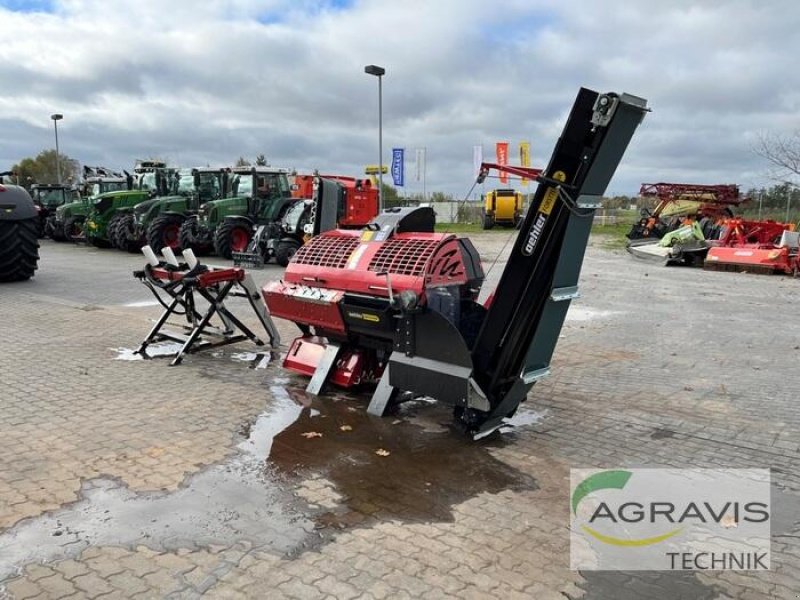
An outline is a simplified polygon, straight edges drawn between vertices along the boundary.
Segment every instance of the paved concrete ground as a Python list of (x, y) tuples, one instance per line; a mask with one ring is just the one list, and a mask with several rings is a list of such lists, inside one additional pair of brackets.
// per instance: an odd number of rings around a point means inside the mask
[[(364, 412), (367, 396), (332, 395), (313, 401), (303, 393), (304, 382), (279, 369), (277, 357), (243, 344), (218, 353), (191, 356), (181, 367), (169, 368), (165, 362), (117, 360), (135, 347), (158, 312), (146, 290), (129, 275), (143, 261), (131, 255), (43, 242), (41, 269), (33, 281), (0, 287), (0, 380), (0, 598), (196, 598), (357, 598), (796, 598), (800, 583), (800, 519), (798, 461), (800, 443), (798, 281), (783, 278), (662, 268), (595, 245), (589, 251), (582, 276), (583, 299), (575, 303), (555, 356), (552, 377), (535, 387), (515, 429), (483, 444), (469, 443), (447, 431), (448, 410), (419, 402), (386, 419), (369, 418)], [(631, 467), (770, 467), (774, 478), (773, 571), (758, 573), (649, 573), (573, 572), (568, 569), (568, 480), (570, 467)], [(506, 242), (505, 234), (473, 235), (488, 267)], [(257, 274), (260, 281), (281, 276), (273, 266)], [(285, 341), (294, 335), (293, 325), (280, 323)], [(502, 256), (489, 277), (494, 280), (502, 268)]]

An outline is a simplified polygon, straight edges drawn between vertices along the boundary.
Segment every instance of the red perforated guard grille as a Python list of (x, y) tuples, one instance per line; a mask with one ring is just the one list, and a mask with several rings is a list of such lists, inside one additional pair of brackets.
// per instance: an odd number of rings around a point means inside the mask
[(359, 238), (352, 236), (328, 235), (318, 237), (307, 244), (298, 249), (293, 258), (293, 263), (343, 269), (352, 253), (359, 244)]
[(420, 276), (424, 274), (426, 264), (437, 248), (440, 240), (418, 239), (400, 239), (394, 238), (383, 243), (370, 262), (368, 270), (376, 272), (387, 272), (392, 274), (403, 275)]

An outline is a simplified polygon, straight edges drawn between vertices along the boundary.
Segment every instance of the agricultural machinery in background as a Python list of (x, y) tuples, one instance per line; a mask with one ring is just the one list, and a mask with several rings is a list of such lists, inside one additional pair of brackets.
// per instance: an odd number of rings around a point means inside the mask
[(713, 237), (713, 228), (718, 220), (734, 217), (732, 209), (750, 200), (741, 197), (737, 185), (703, 185), (672, 183), (646, 183), (641, 186), (639, 194), (643, 198), (654, 198), (658, 202), (652, 211), (642, 207), (640, 220), (633, 225), (627, 236), (633, 245), (639, 240), (647, 242), (662, 238), (666, 234), (694, 221), (699, 221), (701, 229), (706, 237)]
[(0, 282), (6, 282), (26, 280), (32, 277), (38, 266), (39, 261), (37, 233), (39, 228), (39, 212), (30, 195), (23, 187), (4, 182), (4, 177), (14, 174), (11, 172), (2, 172), (0, 176)]
[[(168, 193), (141, 203), (122, 217), (116, 231), (116, 247), (130, 251), (137, 251), (144, 243), (158, 249), (168, 247), (175, 249), (181, 247), (180, 232), (185, 221), (197, 212), (200, 206), (206, 202), (225, 197), (228, 192), (228, 172), (224, 169), (200, 168), (198, 169), (183, 169), (170, 173), (172, 183)], [(211, 246), (196, 244), (195, 251), (199, 253), (208, 251)]]
[(71, 186), (60, 184), (33, 184), (30, 189), (30, 194), (39, 212), (38, 237), (50, 237), (59, 241), (63, 241), (63, 231), (55, 227), (55, 212), (58, 207), (75, 201), (78, 197), (77, 191)]
[(295, 187), (302, 193), (310, 193), (309, 198), (298, 198), (291, 202), (279, 221), (258, 226), (246, 252), (233, 252), (232, 257), (237, 265), (260, 267), (274, 257), (277, 264), (285, 267), (299, 248), (310, 239), (322, 233), (336, 228), (345, 229), (361, 229), (378, 215), (378, 197), (377, 190), (368, 179), (357, 179), (352, 177), (324, 175), (318, 176), (303, 175), (296, 178)]
[(180, 233), (183, 248), (189, 248), (196, 252), (212, 244), (218, 256), (230, 259), (233, 252), (242, 252), (247, 249), (256, 227), (279, 221), (292, 203), (291, 190), (287, 170), (261, 166), (232, 168), (230, 174), (230, 196), (201, 204), (197, 216), (188, 218), (182, 226)]
[(496, 225), (500, 225), (507, 228), (518, 227), (522, 220), (523, 216), (523, 194), (513, 189), (497, 189), (486, 193), (484, 199), (484, 205), (482, 209), (482, 228), (485, 230), (491, 229)]
[(704, 265), (706, 269), (771, 274), (784, 274), (798, 276), (800, 272), (800, 234), (795, 229), (794, 224), (782, 223), (771, 221), (753, 221), (741, 219), (728, 219), (721, 224), (718, 238), (709, 242), (709, 248)]
[(298, 249), (281, 280), (268, 283), (262, 291), (271, 314), (296, 322), (302, 334), (292, 342), (283, 367), (311, 377), (306, 391), (316, 395), (329, 383), (348, 388), (368, 384), (376, 385), (368, 411), (376, 416), (403, 400), (426, 395), (453, 405), (456, 425), (478, 438), (491, 432), (516, 411), (536, 381), (549, 374), (549, 365), (571, 300), (578, 296), (577, 282), (595, 211), (635, 130), (647, 111), (645, 100), (628, 95), (604, 94), (581, 88), (546, 170), (483, 164), (478, 181), (483, 181), (493, 167), (540, 183), (496, 289), (484, 305), (477, 302), (484, 275), (478, 254), (469, 240), (450, 233), (434, 233), (434, 214), (430, 207), (387, 209), (361, 231), (338, 229), (322, 233)]
[(81, 187), (81, 197), (75, 201), (67, 203), (57, 208), (50, 227), (52, 231), (57, 232), (58, 237), (53, 238), (57, 240), (79, 241), (85, 239), (84, 231), (86, 221), (95, 198), (105, 193), (130, 190), (133, 184), (133, 178), (126, 174), (119, 173), (103, 167), (95, 167), (83, 166), (83, 181)]

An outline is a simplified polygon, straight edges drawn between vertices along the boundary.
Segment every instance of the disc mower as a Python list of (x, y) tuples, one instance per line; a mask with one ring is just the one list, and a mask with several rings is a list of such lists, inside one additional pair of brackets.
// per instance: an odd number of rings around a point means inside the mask
[(333, 230), (317, 236), (297, 250), (281, 281), (270, 282), (261, 290), (272, 314), (295, 322), (302, 333), (292, 342), (284, 362), (286, 369), (311, 377), (306, 391), (317, 395), (329, 383), (347, 388), (367, 384), (377, 384), (367, 411), (380, 416), (390, 407), (409, 397), (428, 396), (453, 405), (456, 425), (478, 438), (491, 432), (516, 411), (533, 385), (550, 371), (550, 361), (571, 300), (577, 296), (578, 277), (596, 208), (635, 130), (648, 109), (640, 97), (580, 90), (546, 170), (483, 163), (478, 180), (484, 180), (492, 168), (539, 182), (538, 187), (494, 294), (482, 305), (477, 299), (485, 276), (476, 250), (469, 240), (453, 234), (434, 232), (434, 213), (427, 207), (385, 210), (362, 231)]

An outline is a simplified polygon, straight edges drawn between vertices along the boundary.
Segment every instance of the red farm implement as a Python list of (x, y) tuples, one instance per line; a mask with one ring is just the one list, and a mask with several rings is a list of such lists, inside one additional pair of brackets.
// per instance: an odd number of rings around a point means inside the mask
[(800, 257), (798, 253), (798, 233), (794, 231), (795, 225), (769, 221), (752, 221), (741, 219), (730, 219), (722, 222), (719, 240), (712, 241), (705, 263), (706, 269), (761, 273), (797, 274), (800, 269)]

